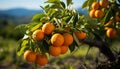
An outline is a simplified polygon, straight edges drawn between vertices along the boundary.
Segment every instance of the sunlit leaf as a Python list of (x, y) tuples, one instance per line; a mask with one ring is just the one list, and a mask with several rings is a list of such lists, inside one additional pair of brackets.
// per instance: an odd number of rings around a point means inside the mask
[(37, 14), (33, 16), (32, 20), (35, 21), (40, 21), (41, 18), (45, 16), (45, 14), (41, 13), (39, 14)]
[(28, 44), (28, 40), (23, 40), (22, 44), (20, 45), (23, 46), (27, 46)]
[(18, 56), (22, 55), (25, 51), (25, 50), (29, 49), (28, 42), (28, 40), (21, 40), (20, 44), (17, 49), (17, 54)]
[(29, 47), (27, 46), (23, 46), (19, 52), (17, 52), (18, 57), (19, 56), (22, 55), (25, 51), (29, 49)]
[(60, 2), (60, 0), (47, 0), (46, 3), (56, 3)]
[(39, 28), (41, 28), (39, 27), (43, 24), (41, 22), (39, 23), (32, 28), (31, 29), (30, 31), (34, 31)]

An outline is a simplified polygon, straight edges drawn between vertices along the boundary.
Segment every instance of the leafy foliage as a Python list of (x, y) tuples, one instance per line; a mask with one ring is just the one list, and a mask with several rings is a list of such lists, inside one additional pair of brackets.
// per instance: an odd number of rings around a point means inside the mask
[[(41, 5), (41, 7), (44, 11), (44, 13), (40, 13), (33, 16), (32, 21), (32, 22), (25, 26), (20, 26), (21, 28), (24, 27), (26, 27), (22, 29), (25, 29), (26, 32), (24, 32), (25, 35), (20, 44), (17, 51), (19, 56), (20, 55), (23, 54), (25, 50), (30, 49), (36, 52), (42, 53), (45, 54), (47, 53), (50, 54), (49, 51), (49, 47), (53, 44), (50, 41), (53, 34), (58, 33), (62, 34), (64, 33), (68, 33), (72, 34), (74, 40), (72, 44), (69, 46), (69, 50), (72, 52), (77, 48), (81, 46), (82, 45), (82, 41), (84, 41), (84, 39), (96, 40), (102, 41), (102, 40), (109, 43), (110, 41), (114, 41), (107, 37), (106, 32), (106, 28), (115, 28), (117, 31), (120, 30), (120, 25), (119, 27), (120, 20), (118, 21), (116, 20), (116, 16), (120, 17), (120, 9), (118, 6), (117, 8), (118, 4), (117, 2), (113, 0), (114, 1), (108, 1), (109, 5), (108, 3), (107, 8), (99, 7), (99, 9), (95, 9), (95, 11), (97, 10), (101, 10), (103, 12), (104, 16), (99, 18), (95, 17), (96, 18), (91, 18), (88, 21), (84, 15), (79, 15), (81, 14), (74, 9), (70, 7), (73, 3), (72, 0), (66, 0), (66, 3), (60, 0), (48, 0), (45, 2), (47, 5), (43, 7)], [(37, 41), (33, 39), (32, 35), (34, 31), (38, 29), (42, 29), (42, 26), (48, 22), (52, 23), (55, 27), (55, 30), (49, 35), (45, 35), (45, 38), (43, 40)], [(96, 0), (86, 0), (82, 6), (82, 8), (87, 8), (88, 12), (94, 8), (90, 7), (92, 6), (93, 2), (100, 2)], [(82, 40), (79, 40), (77, 36), (76, 38), (75, 32), (79, 32), (77, 31), (84, 31), (87, 35), (87, 37)], [(113, 19), (113, 23), (109, 26), (106, 27), (105, 24)], [(66, 28), (68, 28), (71, 30), (66, 30)], [(94, 44), (89, 44), (87, 43), (85, 44), (92, 45)], [(91, 43), (95, 42), (94, 41), (91, 41)], [(110, 35), (113, 35), (111, 32)], [(103, 48), (107, 48), (105, 47), (100, 47)], [(96, 11), (95, 14), (96, 16)], [(100, 15), (102, 14), (97, 14)], [(97, 45), (99, 44), (95, 44)], [(118, 9), (115, 9), (116, 8)], [(115, 34), (116, 36), (116, 33)], [(106, 40), (108, 41), (105, 41)], [(97, 41), (96, 42), (97, 43)]]

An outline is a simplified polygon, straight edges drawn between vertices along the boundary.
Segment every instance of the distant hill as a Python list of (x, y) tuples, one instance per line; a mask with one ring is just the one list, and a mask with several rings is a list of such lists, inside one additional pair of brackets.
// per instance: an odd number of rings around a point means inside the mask
[(77, 8), (77, 11), (81, 14), (88, 15), (88, 13), (87, 9)]
[(32, 10), (20, 8), (16, 8), (16, 9), (2, 10), (0, 10), (0, 15), (5, 15), (18, 16), (26, 16), (33, 15), (37, 13), (41, 13), (43, 11), (41, 10)]
[(33, 16), (34, 15), (38, 13), (42, 13), (42, 10), (31, 10), (20, 8), (16, 8), (16, 9), (2, 10), (0, 10), (0, 20), (10, 20), (14, 23), (17, 24), (26, 23), (30, 22), (30, 21)]
[[(13, 9), (5, 10), (0, 10), (0, 20), (10, 20), (14, 23), (17, 24), (26, 23), (30, 22), (30, 21), (33, 16), (34, 15), (38, 13), (42, 13), (44, 11), (40, 10), (32, 10), (21, 8), (17, 8)], [(85, 15), (87, 14), (87, 10), (84, 9), (83, 11), (81, 8), (79, 8), (76, 10), (82, 14), (86, 14)]]

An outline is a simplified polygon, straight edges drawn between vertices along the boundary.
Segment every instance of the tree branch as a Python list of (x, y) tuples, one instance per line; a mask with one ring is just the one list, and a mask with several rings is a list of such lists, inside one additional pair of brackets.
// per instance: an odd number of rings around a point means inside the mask
[(111, 61), (115, 61), (115, 57), (111, 50), (110, 49), (108, 43), (101, 40), (93, 40), (85, 39), (81, 41), (86, 44), (87, 44), (92, 47), (93, 46), (98, 47), (101, 53), (102, 53)]

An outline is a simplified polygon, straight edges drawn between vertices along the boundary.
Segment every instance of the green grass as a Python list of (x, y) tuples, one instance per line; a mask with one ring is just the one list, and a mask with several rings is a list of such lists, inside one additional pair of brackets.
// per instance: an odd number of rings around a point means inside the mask
[(4, 57), (5, 58), (1, 59), (1, 61), (8, 62), (12, 62), (14, 58), (13, 58), (15, 54), (14, 54), (16, 51), (16, 47), (18, 46), (17, 41), (16, 41), (12, 39), (5, 39), (1, 37), (0, 38), (0, 51), (1, 49), (0, 54), (1, 54), (0, 58)]

